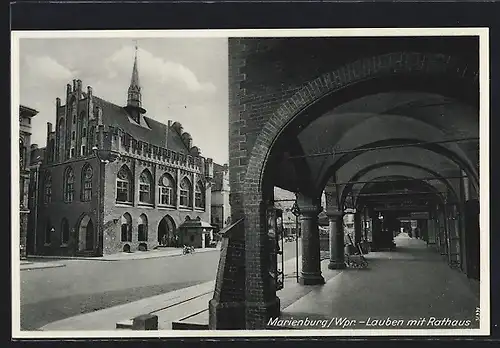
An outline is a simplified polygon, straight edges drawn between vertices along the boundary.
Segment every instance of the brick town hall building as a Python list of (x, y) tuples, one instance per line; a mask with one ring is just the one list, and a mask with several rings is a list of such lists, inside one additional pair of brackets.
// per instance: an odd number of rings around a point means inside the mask
[(73, 85), (67, 85), (65, 105), (57, 98), (55, 131), (51, 123), (47, 123), (47, 147), (33, 153), (43, 153), (43, 159), (38, 164), (32, 175), (37, 177), (31, 206), (36, 208), (32, 216), (28, 244), (29, 253), (42, 255), (79, 255), (96, 256), (124, 251), (149, 250), (159, 245), (176, 246), (193, 243), (191, 230), (188, 238), (179, 233), (178, 226), (187, 220), (210, 221), (211, 178), (213, 174), (213, 160), (201, 157), (199, 148), (193, 146), (191, 137), (178, 122), (164, 124), (145, 116), (146, 110), (142, 108), (142, 100), (136, 56), (134, 62), (131, 83), (128, 89), (127, 105), (123, 107), (94, 96), (91, 86), (82, 91), (82, 80), (73, 80)]

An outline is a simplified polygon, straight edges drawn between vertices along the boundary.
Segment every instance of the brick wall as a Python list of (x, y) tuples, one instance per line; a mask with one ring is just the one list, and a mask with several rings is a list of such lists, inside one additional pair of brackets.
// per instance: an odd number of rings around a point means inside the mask
[[(48, 255), (57, 255), (68, 256), (75, 255), (78, 247), (78, 225), (83, 215), (88, 214), (91, 218), (95, 227), (97, 222), (96, 218), (98, 177), (98, 162), (93, 158), (87, 159), (77, 159), (73, 161), (69, 161), (63, 164), (44, 166), (40, 168), (39, 199), (36, 244), (37, 242), (37, 254)], [(86, 163), (90, 164), (93, 170), (92, 185), (92, 197), (90, 201), (86, 202), (82, 202), (80, 198), (82, 187), (82, 170)], [(65, 170), (69, 165), (73, 169), (75, 177), (73, 203), (68, 203), (64, 202), (64, 189), (63, 185), (64, 181), (63, 177)], [(52, 202), (44, 205), (44, 181), (46, 172), (50, 172), (52, 177)], [(66, 246), (61, 246), (61, 233), (62, 221), (64, 217), (68, 220), (70, 232), (69, 241)], [(45, 232), (47, 224), (49, 220), (55, 231), (52, 235), (50, 245), (45, 245)]]
[[(202, 210), (198, 208), (192, 209), (159, 207), (157, 203), (158, 201), (158, 179), (162, 172), (154, 163), (147, 163), (131, 158), (127, 158), (126, 161), (120, 160), (106, 165), (105, 170), (104, 197), (104, 217), (103, 222), (106, 227), (103, 238), (105, 254), (113, 253), (123, 251), (124, 244), (129, 244), (132, 251), (138, 250), (139, 244), (143, 242), (138, 241), (138, 220), (142, 213), (147, 217), (148, 230), (146, 243), (149, 251), (158, 245), (158, 227), (162, 219), (167, 215), (172, 218), (177, 228), (188, 216), (193, 219), (199, 217), (204, 221), (210, 223), (211, 218), (210, 208), (211, 197), (210, 192), (206, 192), (206, 209)], [(135, 184), (133, 189), (134, 193), (133, 197), (134, 201), (133, 205), (116, 204), (116, 175), (123, 164), (126, 164), (134, 174)], [(142, 206), (138, 204), (138, 179), (140, 174), (146, 167), (153, 173), (154, 193), (154, 204), (151, 206)], [(126, 213), (130, 214), (132, 221), (132, 242), (121, 242), (121, 217)]]

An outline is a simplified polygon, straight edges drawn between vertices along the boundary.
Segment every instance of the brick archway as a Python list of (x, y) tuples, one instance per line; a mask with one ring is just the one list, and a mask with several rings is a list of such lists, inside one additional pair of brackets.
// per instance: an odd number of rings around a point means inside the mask
[[(390, 166), (397, 165), (404, 166), (421, 170), (427, 172), (429, 176), (433, 176), (437, 179), (449, 189), (453, 196), (457, 201), (458, 196), (452, 186), (447, 179), (443, 178), (439, 173), (429, 168), (419, 165), (411, 163), (403, 162), (393, 162), (389, 161), (387, 162), (383, 162), (371, 165), (364, 168), (357, 173), (348, 180), (351, 181), (355, 181), (362, 177), (369, 172), (376, 169), (386, 166)], [(341, 202), (342, 207), (347, 197), (354, 184), (349, 184), (344, 187), (342, 191), (340, 200)]]
[(471, 69), (459, 60), (449, 55), (430, 53), (408, 52), (396, 52), (358, 60), (329, 73), (323, 75), (309, 82), (278, 108), (271, 118), (265, 125), (256, 140), (249, 159), (244, 185), (245, 199), (249, 198), (254, 203), (260, 200), (257, 193), (261, 191), (263, 169), (266, 165), (269, 152), (275, 141), (287, 125), (310, 106), (326, 96), (364, 81), (392, 76), (425, 75), (431, 76), (442, 75), (474, 83), (478, 82), (479, 72)]
[[(397, 77), (412, 79), (412, 77), (429, 77), (462, 82), (464, 86), (477, 85), (479, 73), (454, 57), (442, 54), (413, 52), (395, 52), (358, 60), (308, 82), (277, 109), (258, 134), (250, 154), (244, 177), (243, 194), (243, 209), (245, 217), (245, 261), (246, 271), (245, 308), (247, 328), (261, 328), (266, 325), (266, 320), (279, 312), (279, 301), (276, 297), (276, 293), (267, 282), (265, 276), (269, 247), (266, 243), (266, 203), (263, 196), (264, 192), (263, 186), (264, 174), (274, 144), (288, 125), (310, 108), (321, 101), (326, 97), (368, 81), (382, 80)], [(420, 90), (427, 88), (426, 86), (418, 85)]]

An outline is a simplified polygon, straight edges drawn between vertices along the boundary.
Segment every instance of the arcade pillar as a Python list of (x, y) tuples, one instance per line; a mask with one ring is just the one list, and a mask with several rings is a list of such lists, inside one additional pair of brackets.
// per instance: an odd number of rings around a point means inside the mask
[(344, 241), (343, 218), (343, 213), (340, 211), (326, 211), (329, 218), (329, 227), (330, 237), (329, 241), (330, 253), (330, 261), (328, 267), (330, 269), (341, 269), (345, 268), (344, 255)]
[(460, 255), (460, 230), (459, 217), (458, 210), (456, 205), (446, 206), (448, 218), (449, 242), (449, 261), (450, 265), (456, 267), (460, 267), (461, 262)]
[(378, 216), (376, 213), (372, 213), (371, 217), (372, 221), (372, 237), (371, 250), (374, 251), (378, 251), (380, 248), (380, 242), (382, 231), (382, 221)]
[(299, 278), (300, 285), (311, 285), (324, 284), (325, 281), (321, 273), (320, 258), (320, 242), (318, 222), (318, 213), (322, 210), (320, 204), (314, 200), (299, 196), (297, 202), (299, 207), (302, 236), (302, 269)]
[(361, 214), (360, 212), (356, 212), (354, 216), (354, 220), (355, 238), (355, 243), (361, 243), (362, 239), (362, 227)]
[(438, 242), (438, 237), (436, 231), (436, 226), (434, 214), (432, 213), (433, 212), (429, 213), (429, 218), (430, 219), (426, 220), (427, 226), (427, 245), (431, 245), (437, 248)]

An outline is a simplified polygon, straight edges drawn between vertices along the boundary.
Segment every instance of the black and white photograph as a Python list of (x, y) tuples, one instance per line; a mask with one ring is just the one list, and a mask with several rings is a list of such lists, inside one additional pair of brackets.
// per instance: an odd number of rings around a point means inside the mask
[(490, 334), (489, 187), (489, 56), (488, 28), (387, 29), (23, 31), (12, 31), (12, 291), (12, 335), (19, 338), (253, 336), (473, 336)]

